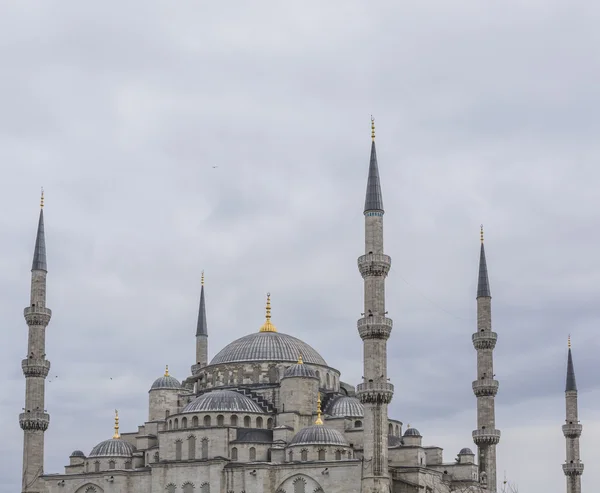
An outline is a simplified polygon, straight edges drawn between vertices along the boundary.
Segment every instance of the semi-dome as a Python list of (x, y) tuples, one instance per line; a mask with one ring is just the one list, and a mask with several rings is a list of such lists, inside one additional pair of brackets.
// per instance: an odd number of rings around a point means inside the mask
[(130, 458), (135, 450), (135, 447), (123, 439), (118, 438), (114, 438), (102, 442), (94, 447), (88, 457), (88, 458), (103, 457), (125, 457)]
[(475, 455), (470, 448), (464, 448), (460, 450), (459, 455)]
[(265, 412), (257, 403), (245, 395), (229, 390), (216, 390), (203, 394), (185, 406), (181, 413), (204, 412), (240, 412), (261, 413)]
[(335, 445), (348, 446), (348, 443), (342, 433), (338, 430), (321, 425), (314, 425), (301, 429), (292, 439), (289, 444), (290, 446), (301, 445)]
[(83, 451), (79, 450), (76, 450), (71, 453), (70, 457), (81, 457), (85, 458), (85, 455)]
[(336, 399), (329, 407), (327, 414), (337, 417), (347, 417), (360, 418), (364, 417), (364, 407), (357, 397), (342, 396)]
[(300, 357), (297, 363), (287, 368), (284, 372), (282, 378), (292, 378), (296, 377), (307, 378), (313, 378), (318, 379), (316, 372), (309, 366), (303, 364), (303, 359), (304, 358)]
[(211, 361), (211, 365), (226, 363), (258, 361), (281, 361), (296, 362), (300, 353), (305, 363), (327, 366), (326, 362), (315, 349), (299, 339), (283, 333), (268, 331), (264, 331), (245, 336), (234, 341), (221, 350)]
[(407, 437), (408, 436), (421, 437), (421, 435), (417, 428), (407, 428), (403, 436)]
[(164, 375), (154, 381), (152, 385), (150, 390), (167, 389), (181, 389), (181, 384), (176, 378), (172, 377), (169, 373), (168, 367), (167, 365)]

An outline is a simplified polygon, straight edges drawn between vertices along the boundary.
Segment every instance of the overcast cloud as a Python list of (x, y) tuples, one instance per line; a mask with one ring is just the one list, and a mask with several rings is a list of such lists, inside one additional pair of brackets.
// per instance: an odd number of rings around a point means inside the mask
[(599, 159), (600, 5), (589, 1), (538, 0), (493, 2), (433, 1), (425, 2), (202, 2), (51, 3), (10, 1), (0, 4), (0, 167), (0, 229), (0, 317), (4, 342), (0, 348), (0, 415), (4, 424), (0, 461), (0, 491), (16, 492), (21, 480), (22, 434), (17, 417), (24, 404), (24, 381), (19, 362), (26, 355), (27, 328), (21, 313), (27, 303), (40, 186), (45, 186), (48, 263), (48, 305), (54, 312), (47, 334), (47, 353), (52, 365), (45, 402), (52, 421), (46, 436), (46, 472), (61, 472), (74, 448), (88, 453), (95, 444), (111, 436), (113, 409), (120, 409), (122, 431), (135, 431), (147, 418), (147, 390), (168, 363), (174, 376), (185, 379), (194, 360), (194, 339), (201, 270), (205, 270), (211, 356), (234, 339), (257, 330), (263, 321), (265, 292), (272, 292), (273, 320), (279, 330), (309, 342), (353, 385), (361, 379), (362, 346), (355, 326), (362, 309), (362, 282), (355, 261), (363, 252), (363, 208), (369, 153), (369, 116), (376, 117), (378, 154), (384, 196), (386, 251), (394, 260), (387, 284), (387, 305), (395, 327), (389, 343), (389, 371), (396, 388), (390, 414), (420, 429), (426, 444), (443, 446), (447, 462), (472, 441), (476, 404), (471, 388), (477, 364), (470, 337), (475, 328), (475, 303), (480, 223), (484, 223), (493, 302), (493, 328), (499, 335), (495, 364), (500, 386), (497, 403), (499, 475), (519, 484), (521, 492), (564, 493), (564, 388), (567, 334), (572, 334), (582, 424), (583, 490), (599, 485), (600, 398), (598, 324)]

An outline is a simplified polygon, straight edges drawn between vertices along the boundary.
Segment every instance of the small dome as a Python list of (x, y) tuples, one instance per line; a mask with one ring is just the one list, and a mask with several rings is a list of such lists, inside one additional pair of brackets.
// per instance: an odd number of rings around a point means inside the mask
[(326, 414), (337, 417), (347, 417), (360, 418), (364, 417), (364, 407), (357, 397), (347, 397), (343, 396), (335, 400), (329, 407)]
[(246, 396), (236, 392), (228, 390), (218, 390), (206, 393), (198, 397), (187, 405), (182, 411), (182, 413), (201, 412), (243, 412), (260, 413), (264, 414), (266, 412), (254, 401)]
[(407, 437), (408, 436), (421, 437), (421, 435), (417, 428), (408, 428), (405, 432), (403, 436)]
[(94, 447), (88, 457), (88, 458), (101, 457), (132, 457), (133, 452), (135, 451), (135, 447), (126, 441), (121, 439), (114, 439), (114, 438), (102, 442)]
[(70, 457), (81, 457), (85, 458), (85, 454), (80, 450), (76, 450), (71, 453)]
[(181, 389), (182, 387), (179, 381), (175, 378), (167, 374), (162, 376), (154, 381), (152, 385), (150, 390), (165, 389)]
[(470, 448), (464, 448), (460, 450), (459, 455), (475, 455)]
[(318, 378), (315, 371), (307, 365), (300, 363), (292, 365), (286, 369), (282, 377), (283, 378), (301, 377), (306, 378), (313, 378), (317, 379)]
[(343, 434), (335, 429), (320, 425), (312, 425), (299, 431), (292, 439), (289, 444), (290, 446), (301, 445), (319, 444), (328, 445), (334, 445), (349, 446)]

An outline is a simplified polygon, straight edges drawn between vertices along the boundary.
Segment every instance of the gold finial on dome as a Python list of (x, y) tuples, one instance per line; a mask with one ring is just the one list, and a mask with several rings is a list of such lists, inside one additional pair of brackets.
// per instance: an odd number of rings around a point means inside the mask
[(373, 141), (375, 141), (375, 128), (374, 119), (372, 115), (371, 116), (371, 136)]
[(41, 191), (40, 206), (43, 210), (44, 204), (44, 190), (42, 186)]
[(119, 428), (119, 419), (118, 410), (115, 410), (115, 423), (114, 427), (115, 433), (114, 431), (113, 439), (120, 439)]
[(318, 393), (317, 404), (317, 418), (315, 422), (316, 425), (323, 425), (323, 421), (321, 417), (322, 412), (321, 409), (321, 398), (320, 393)]
[(204, 286), (204, 270), (202, 270), (201, 277), (201, 285)]
[(480, 227), (480, 238), (482, 245), (484, 242), (484, 235), (483, 224), (481, 224)]
[(275, 326), (271, 323), (271, 312), (270, 293), (267, 293), (266, 312), (266, 319), (265, 323), (261, 326), (259, 331), (262, 332), (277, 332), (277, 330)]
[(170, 376), (169, 373), (169, 368), (167, 364), (166, 367), (164, 375), (165, 377), (169, 377)]
[(571, 338), (569, 333), (568, 340), (568, 348), (571, 349)]
[(299, 353), (297, 364), (303, 364), (302, 353)]

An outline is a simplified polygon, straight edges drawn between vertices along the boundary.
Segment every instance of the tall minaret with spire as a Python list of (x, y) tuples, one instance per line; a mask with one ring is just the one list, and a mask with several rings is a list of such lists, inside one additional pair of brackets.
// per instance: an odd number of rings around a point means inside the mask
[(38, 481), (44, 470), (44, 434), (48, 427), (50, 418), (45, 409), (45, 380), (50, 370), (50, 362), (46, 359), (45, 340), (45, 331), (51, 317), (51, 310), (46, 307), (46, 282), (47, 270), (43, 212), (44, 196), (42, 191), (38, 226), (33, 257), (31, 283), (30, 304), (24, 310), (24, 314), (28, 327), (28, 343), (27, 358), (22, 361), (22, 369), (26, 379), (26, 391), (24, 412), (19, 415), (19, 423), (24, 432), (22, 487), (22, 493), (36, 493), (44, 490)]
[(358, 257), (358, 267), (364, 281), (364, 316), (358, 320), (358, 331), (363, 342), (364, 373), (363, 382), (357, 386), (357, 394), (364, 407), (364, 448), (363, 453), (364, 463), (362, 491), (366, 493), (388, 493), (390, 489), (390, 480), (388, 472), (388, 405), (392, 399), (394, 387), (387, 379), (387, 342), (392, 329), (392, 320), (386, 317), (385, 302), (385, 280), (391, 266), (391, 258), (384, 254), (383, 241), (383, 217), (384, 213), (375, 144), (375, 127), (373, 117), (371, 123), (372, 143), (364, 212), (365, 220), (365, 255)]
[(491, 294), (484, 245), (483, 226), (481, 226), (480, 241), (481, 239), (479, 270), (477, 293), (477, 332), (472, 335), (473, 344), (477, 352), (477, 378), (472, 385), (473, 391), (477, 399), (477, 428), (473, 433), (473, 439), (478, 448), (479, 477), (481, 482), (487, 485), (487, 489), (491, 492), (497, 492), (496, 453), (496, 446), (500, 440), (500, 431), (496, 429), (495, 420), (495, 397), (498, 390), (499, 382), (494, 379), (493, 354), (497, 339), (497, 333), (492, 331), (491, 314)]
[(563, 433), (566, 439), (566, 462), (563, 466), (563, 471), (566, 477), (567, 483), (567, 493), (581, 493), (581, 476), (584, 469), (584, 465), (580, 459), (580, 451), (579, 438), (582, 432), (582, 426), (579, 422), (578, 415), (578, 395), (572, 356), (570, 335), (568, 341), (568, 354), (566, 384), (565, 394), (566, 402), (566, 424), (562, 426)]
[(196, 334), (196, 363), (195, 368), (201, 368), (207, 366), (208, 362), (208, 337), (204, 286), (204, 271), (202, 271), (201, 282), (201, 288), (199, 310)]

